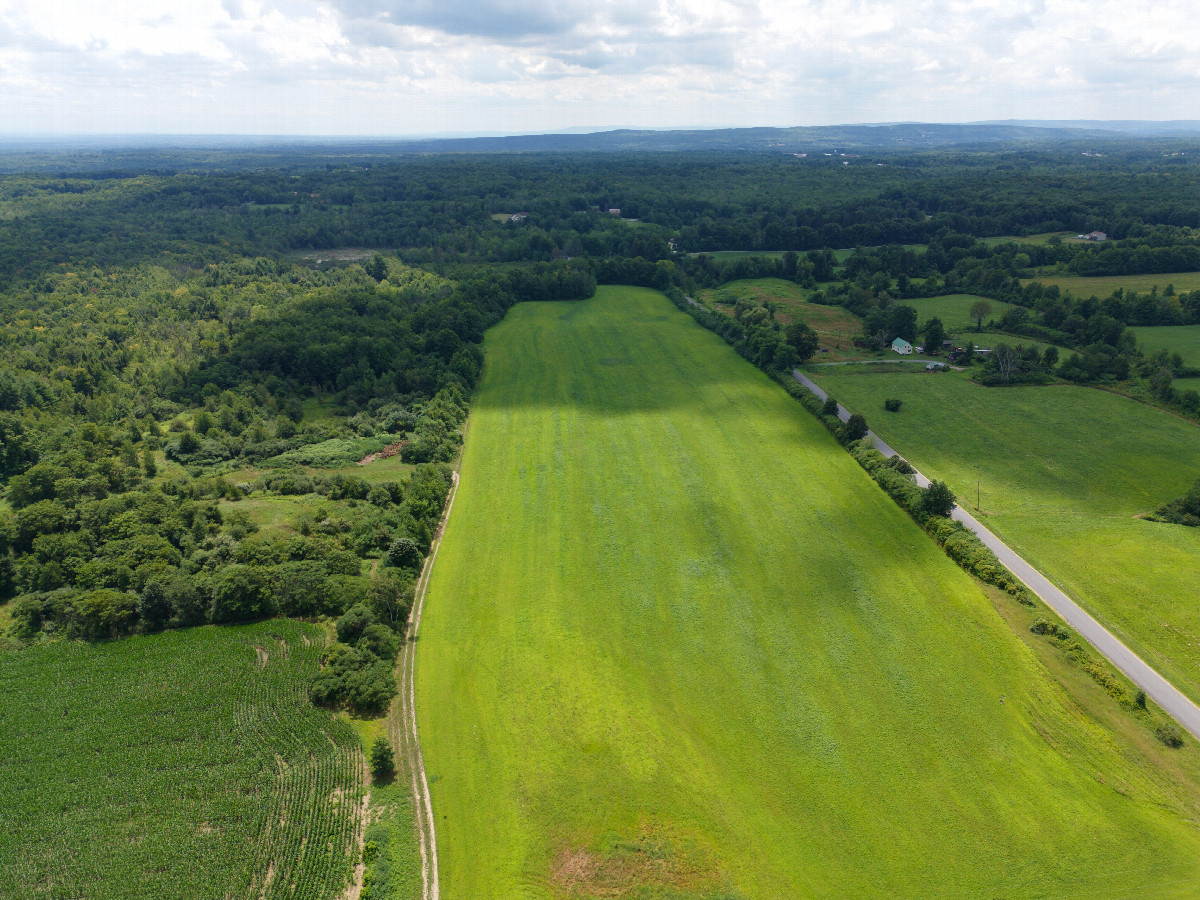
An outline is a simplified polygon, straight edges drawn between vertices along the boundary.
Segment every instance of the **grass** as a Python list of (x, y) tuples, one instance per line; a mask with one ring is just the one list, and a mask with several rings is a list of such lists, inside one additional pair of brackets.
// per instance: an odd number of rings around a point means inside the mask
[(1002, 342), (1014, 347), (1018, 346), (1026, 348), (1035, 347), (1043, 353), (1053, 345), (1060, 353), (1060, 359), (1066, 360), (1075, 350), (1041, 341), (1022, 335), (1017, 335), (994, 331), (981, 333), (973, 336), (975, 342), (977, 346), (991, 349)]
[(338, 407), (332, 398), (324, 397), (309, 397), (302, 401), (303, 419), (304, 423), (310, 423), (335, 418), (338, 414)]
[(273, 529), (293, 533), (293, 524), (302, 515), (315, 515), (316, 508), (323, 506), (327, 508), (340, 507), (340, 503), (334, 502), (315, 494), (294, 496), (256, 496), (234, 501), (222, 500), (219, 504), (222, 513), (241, 512), (253, 523), (263, 529)]
[(1184, 273), (1153, 274), (1118, 276), (1081, 276), (1048, 274), (1020, 280), (1023, 285), (1035, 280), (1045, 285), (1058, 285), (1061, 289), (1070, 291), (1075, 297), (1084, 298), (1094, 295), (1101, 298), (1107, 297), (1119, 288), (1128, 291), (1146, 292), (1157, 285), (1161, 293), (1169, 285), (1173, 285), (1177, 293), (1200, 289), (1200, 272), (1186, 272)]
[[(706, 255), (720, 261), (733, 260), (742, 257), (761, 257), (775, 259), (781, 258), (787, 251), (782, 250), (758, 251), (717, 250), (719, 251), (705, 251), (689, 254), (693, 256)], [(833, 251), (836, 262), (840, 265), (844, 264), (854, 253), (854, 248), (844, 248)], [(924, 244), (905, 244), (901, 245), (904, 249), (924, 252), (928, 247)], [(796, 251), (799, 258), (804, 259), (808, 251)]]
[[(1014, 306), (1005, 302), (968, 294), (954, 294), (936, 297), (901, 300), (900, 303), (914, 307), (918, 315), (918, 327), (922, 327), (929, 318), (935, 316), (940, 317), (948, 333), (959, 339), (971, 339), (977, 346), (989, 348), (1001, 343), (1027, 347), (1034, 346), (1043, 352), (1052, 345), (1028, 337), (996, 331), (975, 332), (974, 319), (969, 315), (970, 307), (979, 300), (985, 300), (991, 308), (984, 321), (997, 320)], [(1060, 354), (1071, 352), (1058, 347)]]
[(900, 300), (903, 305), (911, 306), (917, 310), (919, 326), (923, 326), (928, 319), (935, 316), (940, 318), (948, 331), (955, 334), (967, 331), (974, 331), (975, 321), (969, 314), (970, 306), (983, 299), (992, 309), (984, 318), (985, 325), (989, 319), (998, 319), (1013, 306), (1004, 302), (968, 294), (952, 294), (938, 297)]
[(848, 356), (862, 356), (861, 352), (853, 346), (853, 338), (862, 332), (861, 320), (844, 308), (806, 302), (804, 290), (794, 283), (783, 279), (771, 278), (741, 280), (728, 283), (719, 288), (699, 291), (696, 300), (719, 311), (732, 314), (732, 304), (744, 297), (760, 306), (771, 300), (779, 306), (775, 317), (785, 325), (797, 320), (806, 322), (817, 332), (821, 347), (828, 351), (829, 356), (821, 355), (826, 359), (839, 359)]
[[(365, 856), (373, 856), (367, 866), (363, 896), (372, 900), (419, 900), (421, 888), (421, 867), (410, 772), (406, 769), (404, 754), (396, 752), (397, 771), (394, 776), (385, 780), (372, 780), (370, 792), (369, 823), (364, 836)], [(404, 726), (397, 698), (385, 716), (369, 719), (363, 719), (343, 714), (342, 718), (354, 728), (369, 760), (371, 748), (377, 738), (391, 736), (394, 750), (399, 743), (398, 730)]]
[(1178, 352), (1186, 364), (1192, 366), (1200, 366), (1200, 325), (1188, 325), (1186, 326), (1142, 326), (1129, 328), (1148, 354), (1163, 348), (1172, 353)]
[(94, 645), (62, 642), (0, 653), (0, 796), (0, 897), (13, 898), (56, 897), (118, 898), (281, 897), (336, 898), (346, 884), (354, 866), (363, 787), (363, 757), (352, 729), (309, 702), (304, 682), (316, 671), (325, 641), (321, 628), (280, 620), (242, 627), (207, 627)]
[[(833, 369), (815, 370), (820, 384), (852, 410), (862, 412), (881, 436), (931, 478), (945, 480), (965, 503), (973, 507), (979, 480), (984, 522), (1191, 698), (1200, 701), (1200, 660), (1194, 652), (1200, 637), (1200, 530), (1146, 521), (1136, 517), (1185, 492), (1200, 474), (1200, 429), (1164, 411), (1107, 392), (1065, 385), (1038, 388), (984, 389), (957, 375), (917, 378), (901, 374), (847, 378)], [(881, 410), (888, 396), (904, 400), (903, 410), (894, 416)]]
[(1121, 737), (1086, 717), (999, 617), (985, 595), (885, 496), (799, 404), (653, 291), (605, 287), (589, 302), (520, 304), (487, 337), (488, 361), (464, 451), (461, 486), (432, 579), (416, 662), (419, 723), (432, 790), (444, 896), (479, 898), (621, 897), (698, 898), (1167, 895), (1193, 892), (1200, 870), (1195, 792), (1158, 772)]
[(727, 261), (737, 259), (743, 257), (760, 257), (774, 259), (780, 259), (786, 251), (781, 250), (773, 251), (751, 251), (719, 250), (717, 251), (704, 251), (697, 253), (689, 254), (693, 256), (707, 255), (719, 261)]
[(980, 238), (982, 242), (990, 246), (994, 246), (1012, 242), (1042, 245), (1049, 244), (1052, 238), (1059, 237), (1063, 243), (1070, 243), (1079, 244), (1090, 243), (1086, 240), (1079, 238), (1077, 232), (1050, 232), (1024, 236), (1008, 236)]

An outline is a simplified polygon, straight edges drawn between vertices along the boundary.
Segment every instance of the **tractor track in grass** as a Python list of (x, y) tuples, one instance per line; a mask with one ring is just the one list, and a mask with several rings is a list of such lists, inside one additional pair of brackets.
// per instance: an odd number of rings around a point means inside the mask
[(409, 619), (408, 637), (400, 656), (400, 721), (389, 721), (389, 736), (393, 744), (398, 745), (411, 781), (416, 821), (419, 837), (422, 873), (422, 900), (440, 900), (435, 822), (433, 815), (429, 787), (418, 735), (415, 702), (415, 663), (416, 643), (427, 587), (459, 484), (459, 473), (452, 472), (452, 485), (428, 555), (417, 583)]
[[(1045, 576), (1021, 557), (995, 534), (960, 506), (956, 505), (950, 516), (976, 534), (984, 545), (1035, 594), (1070, 625), (1101, 654), (1198, 740), (1200, 740), (1200, 707), (1165, 679)], [(798, 369), (793, 369), (794, 378), (823, 401), (828, 398), (827, 393)], [(890, 458), (898, 453), (871, 430), (869, 434), (880, 452)], [(914, 468), (915, 481), (922, 489), (930, 484), (929, 479)], [(838, 416), (843, 422), (850, 418), (849, 410), (838, 404)]]

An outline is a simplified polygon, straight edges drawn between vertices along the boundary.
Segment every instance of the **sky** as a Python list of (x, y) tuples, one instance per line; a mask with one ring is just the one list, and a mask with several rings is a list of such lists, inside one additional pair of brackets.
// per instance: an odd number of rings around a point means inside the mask
[(0, 135), (161, 134), (348, 135), (401, 136), (550, 132), (571, 129), (779, 126), (908, 121), (953, 122), (1005, 119), (1200, 119), (1200, 16), (1193, 0), (915, 0), (888, 3), (851, 0), (176, 0), (0, 0)]

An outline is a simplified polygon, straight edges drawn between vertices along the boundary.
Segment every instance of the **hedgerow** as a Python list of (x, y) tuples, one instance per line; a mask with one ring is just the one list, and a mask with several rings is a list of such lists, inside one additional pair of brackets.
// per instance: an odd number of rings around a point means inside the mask
[[(873, 446), (870, 437), (852, 442), (847, 448), (852, 456), (867, 473), (938, 542), (947, 555), (965, 570), (982, 580), (1007, 592), (1023, 604), (1033, 606), (1034, 602), (1028, 590), (998, 559), (975, 534), (960, 523), (942, 515), (930, 515), (925, 506), (926, 494), (911, 477), (914, 470), (902, 457), (887, 457)], [(777, 375), (777, 380), (836, 437), (842, 433), (844, 423), (837, 417), (824, 413), (825, 402), (791, 377)]]

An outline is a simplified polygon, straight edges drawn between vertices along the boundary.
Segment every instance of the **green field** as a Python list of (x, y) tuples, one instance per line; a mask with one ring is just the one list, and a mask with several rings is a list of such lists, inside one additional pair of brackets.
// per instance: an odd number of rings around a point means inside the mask
[(1168, 285), (1173, 285), (1177, 293), (1200, 289), (1200, 272), (1094, 277), (1046, 274), (1020, 280), (1023, 285), (1035, 280), (1045, 285), (1057, 285), (1064, 290), (1069, 290), (1076, 298), (1086, 298), (1093, 295), (1103, 298), (1110, 295), (1119, 288), (1128, 291), (1146, 292), (1157, 285), (1161, 293)]
[(1172, 353), (1178, 352), (1186, 364), (1192, 366), (1200, 366), (1200, 325), (1187, 326), (1143, 326), (1129, 328), (1148, 354), (1161, 349), (1166, 349)]
[(707, 255), (719, 261), (728, 261), (744, 257), (760, 257), (774, 259), (780, 259), (786, 251), (781, 250), (771, 251), (749, 251), (717, 250), (715, 251), (705, 251), (689, 254), (694, 256)]
[(718, 311), (733, 315), (733, 303), (740, 299), (746, 299), (760, 306), (771, 300), (777, 305), (776, 319), (785, 325), (797, 320), (806, 322), (817, 333), (821, 347), (829, 353), (828, 358), (837, 359), (847, 356), (860, 357), (862, 352), (853, 346), (853, 338), (862, 333), (862, 323), (858, 317), (842, 307), (810, 303), (805, 298), (805, 291), (793, 282), (776, 278), (741, 280), (730, 282), (718, 288), (699, 291), (696, 300)]
[(306, 680), (316, 671), (325, 641), (324, 630), (283, 619), (245, 627), (206, 627), (92, 645), (67, 641), (0, 653), (0, 890), (4, 898), (271, 898), (336, 898), (347, 884), (356, 860), (365, 760), (353, 729), (308, 702)]
[[(607, 287), (585, 302), (521, 304), (487, 336), (488, 366), (472, 412), (459, 493), (433, 575), (418, 649), (417, 704), (437, 826), (443, 895), (447, 900), (573, 897), (651, 898), (1177, 896), (1194, 894), (1200, 871), (1196, 784), (1149, 768), (1139, 750), (1086, 717), (997, 614), (989, 599), (884, 495), (800, 405), (653, 291)], [(1194, 747), (1175, 756), (1195, 767)]]
[[(815, 371), (822, 386), (853, 410), (862, 412), (875, 430), (928, 476), (945, 480), (972, 507), (979, 480), (985, 522), (1189, 696), (1200, 701), (1200, 660), (1195, 649), (1200, 639), (1200, 530), (1134, 518), (1182, 494), (1200, 475), (1200, 429), (1168, 413), (1107, 392), (1072, 386), (1003, 389), (979, 387), (959, 376), (917, 377), (891, 374), (850, 378), (827, 368)], [(906, 404), (898, 415), (883, 412), (883, 401), (892, 396)]]
[(917, 309), (919, 325), (923, 326), (927, 319), (936, 316), (940, 318), (948, 331), (955, 334), (966, 331), (975, 331), (975, 321), (969, 314), (970, 306), (982, 299), (990, 305), (991, 311), (984, 318), (985, 327), (989, 319), (998, 319), (1013, 306), (1004, 302), (968, 294), (952, 294), (933, 298), (906, 299), (899, 302)]
[(1089, 243), (1084, 239), (1079, 238), (1077, 232), (1049, 232), (1025, 236), (1008, 236), (979, 238), (980, 241), (990, 246), (994, 246), (1012, 242), (1042, 245), (1049, 244), (1052, 238), (1057, 236), (1063, 243), (1080, 244)]

